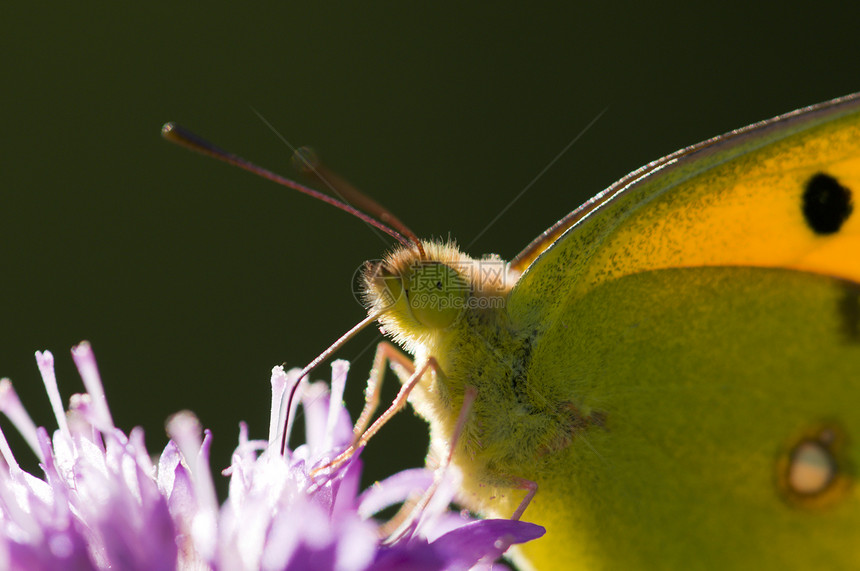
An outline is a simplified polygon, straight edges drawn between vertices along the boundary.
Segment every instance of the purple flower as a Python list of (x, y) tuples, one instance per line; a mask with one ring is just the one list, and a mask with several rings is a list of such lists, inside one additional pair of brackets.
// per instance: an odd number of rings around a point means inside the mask
[[(218, 502), (209, 463), (210, 435), (190, 412), (177, 413), (167, 423), (170, 440), (155, 465), (145, 447), (142, 430), (135, 428), (127, 436), (114, 426), (90, 345), (83, 342), (71, 351), (87, 392), (72, 397), (68, 413), (63, 410), (50, 351), (35, 355), (59, 427), (51, 438), (45, 428), (36, 428), (7, 379), (0, 380), (0, 410), (9, 418), (38, 457), (43, 473), (39, 478), (22, 470), (1, 431), (0, 443), (0, 569), (326, 569), (361, 570), (489, 568), (508, 546), (542, 536), (544, 528), (524, 522), (504, 520), (473, 520), (448, 508), (458, 484), (454, 470), (432, 472), (421, 468), (398, 473), (359, 494), (360, 450), (336, 469), (325, 467), (352, 441), (351, 421), (341, 402), (348, 366), (345, 361), (334, 362), (331, 395), (323, 383), (304, 384), (300, 392), (308, 442), (281, 454), (284, 415), (295, 418), (296, 401), (291, 411), (285, 411), (284, 397), (297, 381), (297, 371), (272, 370), (272, 412), (267, 440), (249, 440), (245, 423), (240, 425), (239, 444), (225, 473), (230, 477), (229, 494), (222, 506)], [(383, 508), (404, 504), (396, 521), (382, 523), (372, 517)]]

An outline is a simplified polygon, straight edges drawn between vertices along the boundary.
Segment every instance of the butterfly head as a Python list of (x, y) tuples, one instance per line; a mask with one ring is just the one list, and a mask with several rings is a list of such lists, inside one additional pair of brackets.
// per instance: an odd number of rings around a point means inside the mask
[(363, 289), (365, 302), (370, 312), (379, 312), (383, 329), (408, 349), (416, 343), (421, 344), (457, 328), (466, 316), (492, 307), (487, 298), (492, 297), (502, 304), (509, 288), (505, 286), (508, 266), (495, 256), (476, 260), (462, 253), (454, 243), (423, 241), (423, 254), (416, 248), (399, 247), (383, 260), (366, 264), (363, 276)]

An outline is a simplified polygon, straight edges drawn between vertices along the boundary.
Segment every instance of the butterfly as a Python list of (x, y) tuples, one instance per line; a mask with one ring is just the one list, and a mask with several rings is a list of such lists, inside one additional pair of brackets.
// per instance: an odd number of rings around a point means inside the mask
[[(860, 95), (851, 95), (764, 121), (686, 148), (634, 171), (553, 225), (508, 263), (495, 256), (469, 257), (453, 243), (420, 240), (382, 209), (376, 217), (391, 223), (400, 244), (380, 262), (367, 264), (362, 278), (368, 317), (360, 325), (377, 322), (394, 343), (380, 343), (368, 391), (368, 402), (355, 428), (363, 444), (407, 400), (431, 427), (430, 462), (454, 465), (464, 476), (459, 501), (474, 511), (494, 517), (521, 517), (547, 527), (546, 536), (518, 548), (514, 558), (524, 568), (857, 568), (860, 564), (860, 505), (855, 485), (860, 425), (860, 217), (853, 202), (860, 189)], [(404, 386), (396, 402), (370, 426), (385, 360), (394, 364)]]

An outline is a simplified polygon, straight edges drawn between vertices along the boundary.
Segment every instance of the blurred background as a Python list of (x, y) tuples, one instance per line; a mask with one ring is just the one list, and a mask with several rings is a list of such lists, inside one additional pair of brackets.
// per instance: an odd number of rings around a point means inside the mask
[[(434, 4), (433, 10), (387, 3), (348, 6), (289, 1), (270, 8), (219, 2), (196, 7), (153, 2), (50, 8), (17, 3), (4, 8), (0, 56), (4, 87), (0, 91), (4, 127), (0, 213), (0, 376), (10, 377), (38, 423), (54, 427), (32, 353), (39, 348), (54, 351), (63, 399), (83, 389), (68, 352), (79, 340), (92, 341), (115, 420), (124, 429), (145, 426), (150, 451), (159, 452), (165, 443), (164, 420), (176, 410), (191, 409), (214, 434), (212, 468), (224, 468), (237, 441), (239, 420), (248, 421), (252, 438), (266, 437), (272, 365), (304, 366), (365, 315), (351, 294), (353, 274), (365, 259), (380, 257), (391, 246), (360, 222), (328, 206), (164, 142), (158, 134), (163, 121), (175, 121), (264, 166), (292, 176), (288, 150), (251, 110), (256, 108), (293, 145), (311, 144), (330, 167), (385, 205), (423, 237), (453, 237), (466, 246), (472, 255), (494, 252), (509, 259), (556, 220), (627, 172), (674, 150), (746, 124), (860, 89), (855, 17), (835, 2), (779, 4), (779, 11), (745, 3), (601, 3)], [(407, 411), (382, 431), (366, 450), (367, 482), (422, 462), (428, 440), (423, 422)], [(378, 332), (369, 329), (338, 353), (353, 363), (347, 393), (353, 415), (357, 415)], [(604, 110), (604, 114), (494, 225), (488, 223)], [(388, 375), (386, 400), (396, 393), (397, 381)], [(21, 441), (9, 436), (20, 457), (28, 456)], [(326, 364), (314, 376), (329, 379)]]

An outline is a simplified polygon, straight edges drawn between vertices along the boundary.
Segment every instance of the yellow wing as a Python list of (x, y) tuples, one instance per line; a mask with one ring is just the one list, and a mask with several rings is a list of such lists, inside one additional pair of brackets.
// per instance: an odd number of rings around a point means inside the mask
[[(514, 311), (528, 311), (540, 305), (546, 315), (548, 297), (559, 302), (571, 293), (570, 287), (585, 291), (608, 279), (651, 269), (704, 266), (744, 266), (790, 268), (860, 281), (860, 218), (853, 209), (853, 195), (860, 190), (860, 93), (803, 109), (744, 128), (680, 151), (633, 172), (554, 225), (512, 261), (512, 269), (526, 272), (515, 289)], [(537, 305), (528, 304), (526, 291), (541, 292)], [(534, 271), (541, 266), (554, 268), (550, 271)]]

